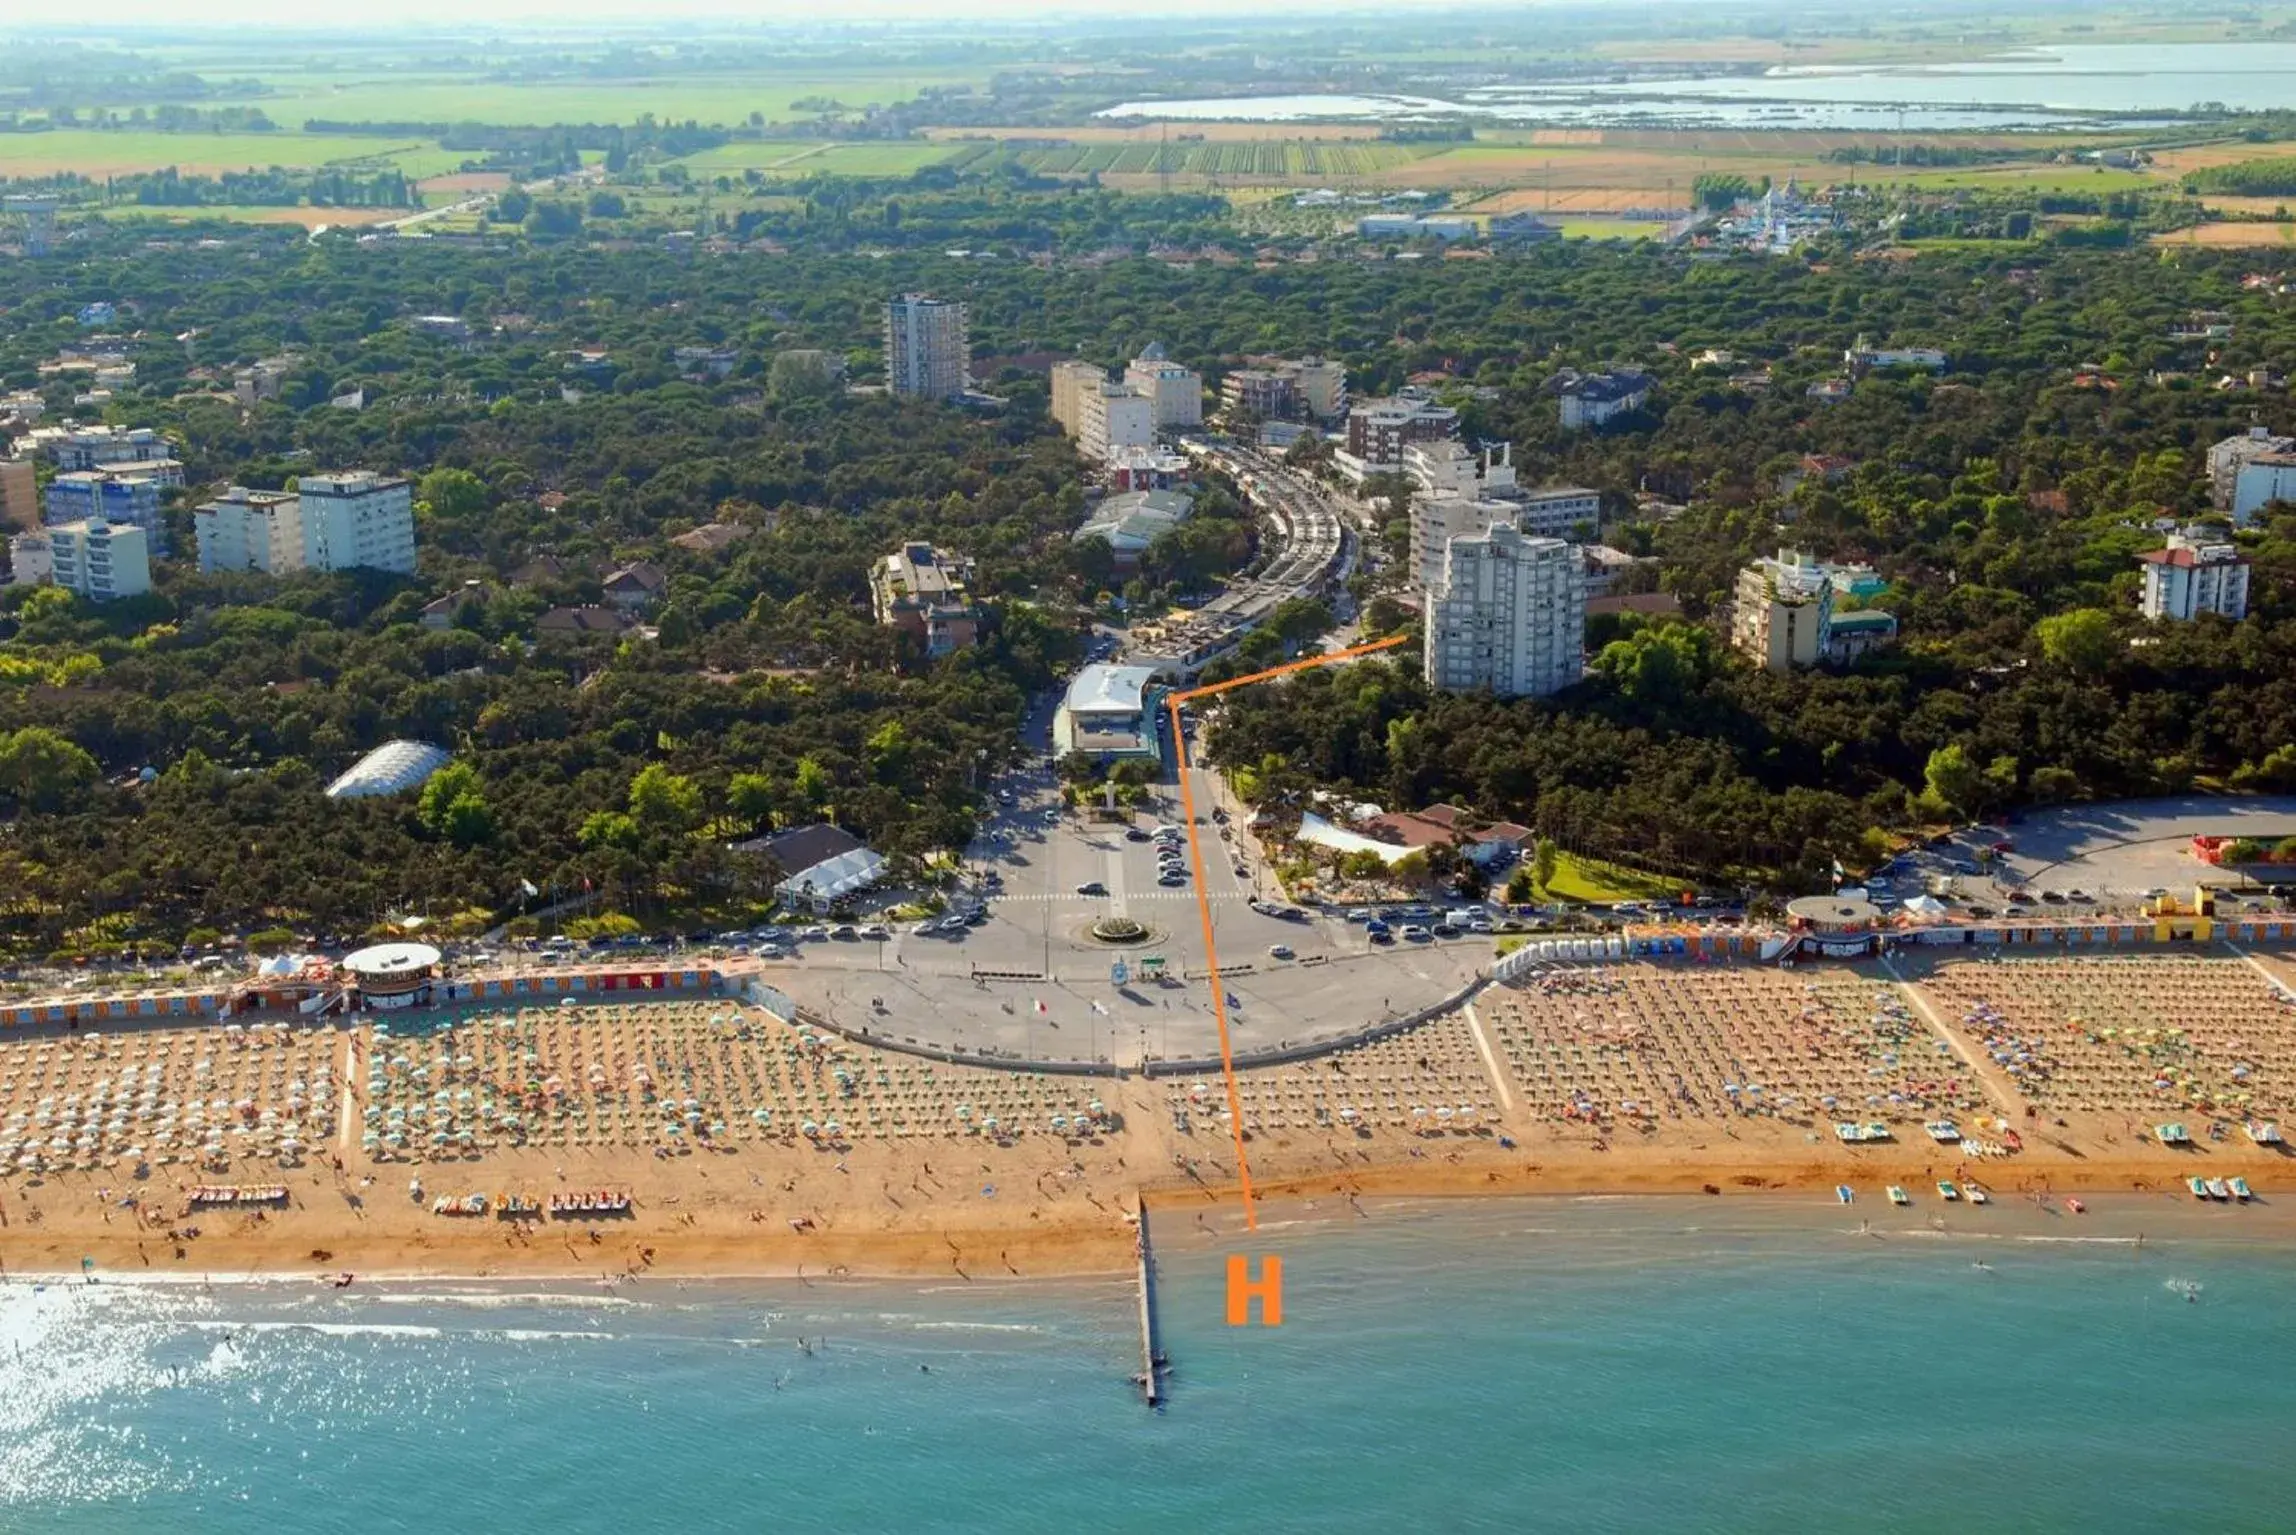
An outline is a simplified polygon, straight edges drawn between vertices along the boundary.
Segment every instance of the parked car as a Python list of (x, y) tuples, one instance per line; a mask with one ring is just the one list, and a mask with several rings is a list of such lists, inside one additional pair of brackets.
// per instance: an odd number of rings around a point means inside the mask
[(1189, 878), (1185, 872), (1175, 868), (1166, 871), (1159, 875), (1158, 881), (1159, 885), (1167, 887), (1176, 887), (1185, 885), (1189, 882)]
[(1392, 932), (1385, 922), (1374, 921), (1366, 925), (1366, 933), (1373, 944), (1388, 944), (1393, 942)]
[(858, 930), (852, 924), (841, 924), (834, 928), (831, 935), (833, 939), (840, 941), (852, 941), (858, 938)]
[(884, 925), (879, 923), (872, 923), (862, 926), (859, 930), (859, 936), (864, 939), (880, 941), (891, 938), (890, 930)]
[(1432, 940), (1433, 934), (1427, 926), (1415, 922), (1402, 927), (1402, 938), (1414, 942), (1427, 942)]

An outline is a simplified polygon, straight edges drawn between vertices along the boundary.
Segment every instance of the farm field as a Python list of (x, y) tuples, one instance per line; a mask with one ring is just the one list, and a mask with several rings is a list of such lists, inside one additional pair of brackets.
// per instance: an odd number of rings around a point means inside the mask
[[(1035, 174), (1058, 176), (1111, 175), (1188, 177), (1200, 181), (1235, 178), (1315, 184), (1377, 176), (1422, 161), (1441, 147), (1371, 141), (1264, 137), (1213, 141), (1144, 141), (1083, 143), (1003, 150)], [(1000, 152), (988, 144), (965, 146), (952, 164), (974, 165)]]
[(2090, 165), (2043, 165), (1980, 166), (1901, 171), (1893, 167), (1869, 167), (1860, 180), (1931, 189), (1986, 189), (2107, 195), (2126, 191), (2163, 189), (2174, 184), (2147, 172)]
[(900, 176), (949, 159), (958, 151), (950, 145), (910, 141), (884, 141), (849, 143), (804, 140), (729, 144), (688, 156), (679, 162), (695, 175), (714, 175), (757, 170), (772, 177), (799, 177), (811, 175)]
[[(1155, 124), (1093, 124), (1050, 128), (1031, 126), (936, 127), (924, 130), (927, 139), (958, 142), (1055, 139), (1074, 144), (1155, 143), (1167, 138), (1176, 144), (1201, 140), (1207, 142), (1256, 141), (1269, 137), (1268, 125), (1248, 122), (1191, 122), (1182, 130)], [(1382, 129), (1370, 123), (1285, 123), (1281, 136), (1287, 140), (1378, 140)]]
[(118, 203), (96, 210), (103, 218), (183, 222), (214, 220), (254, 224), (294, 224), (306, 228), (360, 226), (406, 216), (412, 209), (249, 205), (217, 205), (186, 207)]
[(420, 141), (351, 135), (314, 135), (290, 132), (248, 133), (64, 130), (40, 133), (0, 134), (0, 177), (23, 177), (72, 172), (97, 179), (175, 167), (186, 174), (213, 174), (279, 167), (301, 169), (352, 161), (378, 168), (387, 161), (413, 177), (442, 174), (458, 169), (466, 157)]
[(2211, 222), (2154, 236), (2152, 242), (2157, 245), (2186, 245), (2221, 248), (2264, 246), (2279, 248), (2296, 246), (2296, 223), (2230, 222)]
[(1667, 225), (1661, 221), (1593, 218), (1572, 218), (1567, 216), (1553, 220), (1565, 238), (1642, 240), (1661, 237), (1666, 231)]
[(743, 123), (756, 111), (770, 121), (806, 120), (818, 114), (793, 106), (799, 100), (828, 96), (853, 109), (908, 100), (927, 87), (986, 83), (983, 79), (962, 71), (890, 68), (864, 71), (808, 71), (746, 79), (736, 76), (667, 76), (653, 80), (621, 82), (505, 82), (448, 76), (359, 80), (314, 85), (308, 78), (279, 82), (278, 92), (231, 103), (258, 106), (282, 126), (300, 126), (305, 120), (420, 122), (475, 121), (508, 126), (633, 122), (649, 112), (658, 119), (725, 126)]

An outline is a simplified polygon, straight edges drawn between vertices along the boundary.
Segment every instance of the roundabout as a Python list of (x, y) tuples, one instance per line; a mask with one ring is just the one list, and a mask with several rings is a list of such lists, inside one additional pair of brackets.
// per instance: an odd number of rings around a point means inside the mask
[(1120, 915), (1108, 915), (1093, 921), (1088, 928), (1089, 936), (1097, 942), (1110, 945), (1130, 946), (1150, 942), (1157, 935), (1149, 928), (1131, 917)]

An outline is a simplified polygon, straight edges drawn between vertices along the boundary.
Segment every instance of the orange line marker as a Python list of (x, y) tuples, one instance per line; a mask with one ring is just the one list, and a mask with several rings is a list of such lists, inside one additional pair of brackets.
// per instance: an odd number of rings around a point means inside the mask
[(1190, 764), (1179, 712), (1182, 703), (1255, 683), (1393, 648), (1408, 641), (1408, 635), (1400, 635), (1281, 665), (1221, 683), (1167, 695), (1167, 706), (1177, 755), (1184, 816), (1202, 929), (1206, 944), (1208, 970), (1247, 1227), (1256, 1231), (1256, 1218), (1240, 1106), (1240, 1090), (1234, 1063), (1225, 989), (1218, 962), (1208, 886), (1189, 776)]

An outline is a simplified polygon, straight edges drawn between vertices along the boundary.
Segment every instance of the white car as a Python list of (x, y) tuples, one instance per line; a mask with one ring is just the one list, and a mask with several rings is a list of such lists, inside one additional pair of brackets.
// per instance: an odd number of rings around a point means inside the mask
[(859, 928), (859, 935), (862, 939), (883, 941), (891, 937), (890, 931), (885, 925), (877, 923), (870, 923)]

